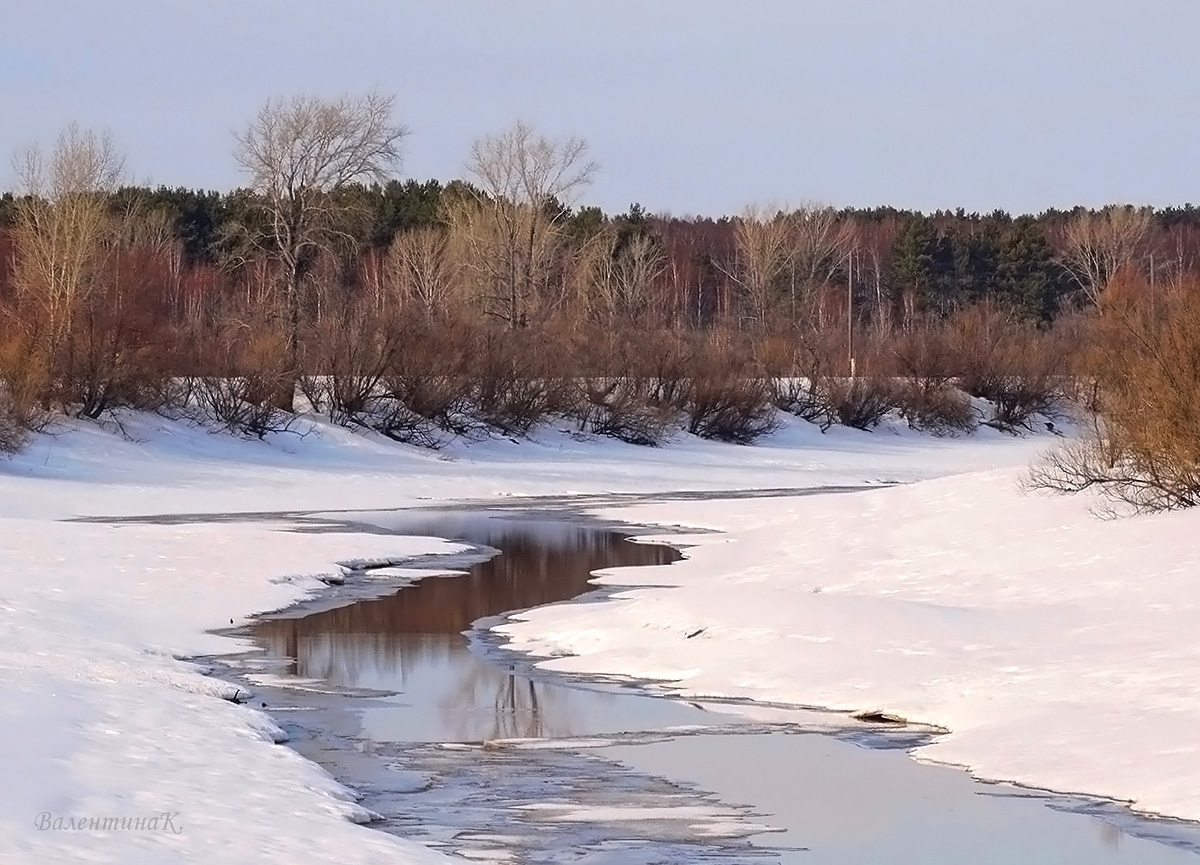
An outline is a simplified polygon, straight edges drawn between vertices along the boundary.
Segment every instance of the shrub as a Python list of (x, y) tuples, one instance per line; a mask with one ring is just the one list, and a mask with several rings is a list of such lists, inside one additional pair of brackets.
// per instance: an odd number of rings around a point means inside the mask
[(891, 346), (891, 357), (896, 373), (923, 392), (930, 392), (942, 390), (955, 375), (959, 350), (952, 342), (944, 327), (939, 324), (930, 324), (902, 334)]
[(27, 441), (29, 430), (17, 407), (15, 406), (11, 397), (4, 388), (0, 385), (0, 453), (14, 453), (20, 450)]
[(763, 379), (730, 375), (717, 377), (702, 377), (693, 382), (687, 406), (688, 431), (703, 438), (741, 444), (750, 444), (778, 430), (780, 424), (773, 402), (773, 393), (770, 383)]
[(0, 452), (16, 453), (27, 441), (29, 433), (45, 419), (45, 411), (39, 408), (39, 402), (44, 401), (48, 382), (48, 377), (45, 360), (29, 338), (15, 334), (7, 338), (0, 332)]
[(372, 412), (374, 403), (379, 398), (380, 384), (400, 349), (401, 329), (398, 322), (384, 312), (373, 309), (364, 301), (344, 298), (332, 306), (315, 326), (307, 342), (316, 356), (306, 364), (319, 374), (302, 376), (301, 387), (316, 409), (324, 408), (333, 422), (343, 424), (362, 424)]
[(642, 446), (656, 446), (662, 443), (678, 425), (680, 412), (675, 406), (659, 404), (653, 399), (651, 386), (646, 379), (627, 377), (581, 377), (576, 384), (578, 391), (575, 405), (569, 413), (578, 420), (580, 430)]
[(976, 307), (961, 313), (955, 319), (951, 336), (960, 372), (958, 380), (961, 389), (972, 396), (988, 400), (992, 405), (992, 414), (982, 422), (1002, 430), (1013, 431), (1020, 427), (1031, 428), (1030, 421), (1036, 414), (1055, 415), (1059, 409), (1066, 362), (1065, 351), (1047, 334), (1004, 313)]
[(395, 353), (383, 378), (382, 390), (387, 400), (371, 426), (394, 439), (433, 448), (442, 447), (452, 435), (466, 435), (479, 425), (472, 417), (471, 402), (474, 386), (466, 369), (468, 348), (456, 340), (468, 338), (465, 334), (447, 331), (445, 327), (425, 320), (411, 323), (406, 330), (402, 348)]
[(690, 358), (683, 409), (687, 416), (687, 430), (700, 437), (740, 444), (749, 444), (777, 430), (780, 424), (774, 402), (775, 393), (772, 381), (752, 370), (748, 355), (722, 335), (716, 334)]
[[(684, 394), (686, 376), (676, 354), (678, 346), (669, 335), (637, 331), (632, 326), (620, 335), (607, 331), (589, 335), (565, 335), (560, 339), (563, 346), (570, 345), (574, 366), (566, 415), (576, 422), (580, 431), (613, 438), (640, 446), (658, 446), (677, 429), (683, 411), (679, 401), (663, 400), (668, 394)], [(664, 379), (655, 373), (672, 366)]]
[(828, 382), (821, 378), (788, 376), (772, 380), (772, 401), (777, 409), (807, 421), (819, 424), (823, 432), (827, 430), (834, 420), (828, 406), (826, 395)]
[(1200, 355), (1200, 285), (1188, 282), (1160, 299), (1154, 309), (1146, 300), (1148, 288), (1142, 279), (1120, 279), (1110, 284), (1101, 298), (1100, 316), (1087, 362), (1096, 383), (1101, 417), (1081, 439), (1050, 454), (1031, 474), (1028, 482), (1035, 487), (1071, 493), (1095, 488), (1117, 506), (1138, 512), (1190, 507), (1200, 503)]
[(940, 436), (950, 436), (974, 431), (979, 423), (979, 417), (969, 398), (950, 385), (935, 391), (927, 391), (901, 388), (898, 397), (900, 415), (908, 422), (910, 428)]
[(217, 339), (207, 341), (211, 347), (206, 357), (201, 358), (201, 374), (187, 377), (186, 388), (190, 401), (188, 408), (197, 420), (214, 423), (222, 428), (241, 435), (262, 438), (269, 433), (285, 431), (291, 427), (293, 415), (279, 407), (281, 393), (294, 381), (295, 375), (290, 362), (286, 336), (271, 318), (241, 318), (230, 313), (216, 325)]
[(276, 407), (273, 398), (278, 392), (278, 382), (267, 383), (260, 375), (247, 376), (197, 377), (190, 382), (190, 389), (199, 412), (198, 419), (215, 423), (218, 427), (248, 437), (263, 438), (269, 433), (289, 430), (294, 416)]
[(935, 387), (909, 380), (899, 384), (896, 389), (895, 400), (899, 413), (908, 423), (911, 428), (941, 436), (970, 432), (976, 428), (978, 421), (977, 413), (966, 395), (948, 383)]
[(829, 346), (815, 339), (800, 339), (798, 347), (791, 351), (788, 361), (773, 380), (774, 389), (773, 402), (778, 409), (810, 422), (819, 423), (823, 432), (834, 422), (828, 407), (827, 394), (831, 365)]
[(898, 404), (897, 387), (891, 378), (875, 375), (865, 375), (849, 379), (841, 378), (828, 380), (822, 390), (829, 419), (850, 427), (865, 430), (874, 429)]
[(469, 373), (474, 385), (471, 396), (472, 411), (479, 421), (507, 435), (523, 437), (544, 421), (557, 409), (564, 409), (570, 402), (566, 381), (544, 363), (544, 356), (519, 333), (514, 331), (486, 331), (475, 340), (473, 357)]

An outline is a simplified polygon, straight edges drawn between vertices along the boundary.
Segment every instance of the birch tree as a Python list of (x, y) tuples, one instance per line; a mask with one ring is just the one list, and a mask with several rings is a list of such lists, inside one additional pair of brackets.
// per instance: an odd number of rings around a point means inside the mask
[(99, 259), (114, 234), (108, 199), (124, 179), (124, 159), (109, 136), (71, 125), (59, 137), (49, 154), (34, 146), (19, 153), (14, 162), (22, 197), (17, 201), (14, 230), (15, 257), (13, 279), (20, 298), (38, 310), (46, 349), (52, 354), (71, 327), (73, 314), (92, 287)]
[(1065, 246), (1064, 264), (1080, 286), (1088, 300), (1095, 305), (1108, 282), (1120, 269), (1140, 264), (1153, 226), (1153, 212), (1151, 208), (1118, 205), (1105, 208), (1098, 212), (1082, 212), (1067, 225), (1064, 236)]
[(565, 238), (563, 228), (576, 197), (590, 184), (599, 166), (588, 157), (588, 144), (581, 138), (554, 139), (537, 134), (529, 125), (519, 122), (501, 134), (480, 138), (473, 144), (466, 167), (474, 182), (467, 195), (451, 204), (450, 221), (466, 255), (466, 262), (476, 279), (488, 312), (515, 328), (526, 325), (534, 297), (549, 286), (556, 254)]

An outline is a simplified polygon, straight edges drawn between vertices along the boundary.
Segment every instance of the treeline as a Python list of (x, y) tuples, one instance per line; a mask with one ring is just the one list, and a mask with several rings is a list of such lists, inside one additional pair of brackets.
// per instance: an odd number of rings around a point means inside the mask
[(654, 216), (636, 205), (616, 216), (579, 204), (596, 171), (585, 141), (544, 137), (522, 124), (476, 141), (466, 159), (466, 177), (447, 184), (395, 178), (405, 128), (392, 121), (392, 100), (374, 94), (331, 101), (309, 98), (269, 102), (236, 140), (234, 153), (249, 182), (230, 193), (130, 186), (120, 154), (108, 138), (72, 127), (50, 148), (20, 155), (20, 189), (0, 199), (0, 448), (18, 448), (27, 431), (59, 412), (93, 419), (124, 406), (184, 415), (251, 436), (287, 428), (298, 412), (309, 410), (407, 442), (437, 447), (452, 436), (496, 432), (520, 437), (551, 418), (584, 432), (653, 446), (679, 431), (745, 444), (775, 430), (782, 411), (819, 423), (871, 428), (891, 413), (938, 435), (967, 431), (982, 423), (1013, 431), (1073, 400), (1103, 407), (1104, 377), (1088, 366), (1113, 281), (1136, 281), (1154, 327), (1195, 284), (1200, 217), (1192, 208), (1164, 211), (1122, 206), (1025, 216), (757, 206), (723, 219)]
[[(1101, 209), (1050, 210), (1036, 216), (938, 211), (931, 214), (887, 208), (859, 209), (807, 206), (773, 211), (760, 207), (720, 218), (653, 215), (635, 203), (623, 214), (609, 214), (590, 206), (569, 207), (550, 196), (544, 205), (556, 213), (564, 237), (563, 262), (595, 259), (602, 244), (611, 282), (669, 326), (705, 327), (716, 322), (795, 324), (814, 317), (826, 325), (853, 304), (855, 321), (887, 330), (911, 328), (931, 315), (942, 316), (979, 301), (998, 305), (1030, 320), (1046, 322), (1091, 303), (1108, 278), (1122, 266), (1137, 269), (1153, 282), (1172, 284), (1195, 273), (1200, 259), (1200, 209), (1191, 206), (1161, 209), (1114, 206)], [(225, 277), (255, 252), (248, 229), (262, 216), (261, 194), (247, 187), (229, 192), (129, 186), (107, 195), (113, 215), (135, 208), (167, 225), (183, 267), (196, 271), (215, 270)], [(411, 243), (411, 235), (450, 231), (449, 215), (457, 202), (475, 200), (484, 193), (469, 180), (391, 180), (379, 185), (352, 184), (338, 190), (335, 203), (346, 245), (363, 257), (386, 258), (395, 243)], [(9, 192), (0, 197), (0, 236), (10, 235), (17, 217), (19, 195)], [(753, 269), (772, 268), (766, 285), (754, 284)], [(607, 298), (577, 298), (593, 306)], [(579, 291), (597, 291), (596, 285), (578, 284)], [(775, 254), (777, 262), (757, 261)]]

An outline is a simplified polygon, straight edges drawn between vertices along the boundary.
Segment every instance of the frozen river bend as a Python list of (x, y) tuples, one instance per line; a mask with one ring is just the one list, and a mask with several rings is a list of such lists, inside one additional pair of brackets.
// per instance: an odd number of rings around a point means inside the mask
[[(908, 486), (827, 498), (637, 503), (607, 497), (608, 519), (689, 527), (687, 559), (647, 577), (632, 568), (601, 576), (615, 593), (601, 603), (549, 606), (503, 626), (514, 646), (546, 657), (543, 667), (587, 678), (622, 675), (659, 681), (664, 692), (889, 712), (952, 731), (918, 750), (919, 757), (971, 766), (980, 776), (1129, 800), (1139, 809), (1199, 818), (1200, 760), (1195, 737), (1200, 711), (1189, 677), (1197, 661), (1190, 634), (1197, 597), (1193, 514), (1104, 523), (1089, 515), (1086, 501), (1022, 497), (1014, 481), (1047, 440), (986, 435), (953, 442), (886, 430), (871, 434), (794, 425), (764, 447), (740, 448), (686, 440), (652, 451), (547, 432), (531, 443), (494, 441), (433, 454), (319, 425), (265, 442), (239, 442), (154, 417), (123, 417), (123, 432), (83, 424), (40, 437), (24, 455), (0, 464), (0, 719), (6, 769), (24, 782), (0, 796), (0, 858), (7, 862), (207, 862), (218, 846), (224, 861), (444, 862), (444, 854), (346, 821), (368, 815), (344, 788), (293, 749), (274, 746), (280, 727), (260, 706), (230, 702), (235, 687), (185, 659), (254, 648), (209, 631), (305, 599), (352, 566), (462, 550), (445, 541), (351, 530), (297, 533), (293, 517), (118, 524), (68, 521), (69, 517), (315, 511), (407, 506), (463, 498), (513, 501), (515, 496), (638, 493), (922, 481)], [(182, 832), (40, 830), (38, 817), (148, 819), (177, 811)], [(715, 779), (674, 776), (735, 806), (754, 800)], [(647, 759), (630, 770), (662, 779), (675, 771)], [(916, 768), (901, 752), (864, 754)], [(703, 738), (673, 738), (680, 750)]]
[[(644, 696), (644, 690), (546, 674), (503, 649), (485, 627), (505, 611), (568, 601), (584, 592), (584, 606), (604, 598), (587, 581), (596, 568), (637, 568), (644, 579), (659, 576), (678, 555), (666, 546), (631, 543), (615, 531), (564, 519), (562, 514), (474, 510), (346, 514), (330, 525), (448, 537), (500, 552), (455, 574), (426, 577), (391, 594), (325, 610), (364, 590), (364, 581), (333, 590), (333, 597), (260, 621), (251, 630), (264, 651), (246, 655), (238, 665), (299, 749), (363, 795), (362, 804), (383, 817), (374, 825), (467, 858), (532, 863), (808, 862), (835, 865), (873, 861), (925, 863), (1063, 861), (1099, 863), (1184, 863), (1198, 860), (1200, 832), (1187, 825), (1137, 820), (1103, 804), (975, 783), (957, 770), (919, 765), (903, 756), (906, 749), (931, 740), (929, 732), (820, 713)], [(413, 570), (381, 569), (371, 580), (412, 580)]]

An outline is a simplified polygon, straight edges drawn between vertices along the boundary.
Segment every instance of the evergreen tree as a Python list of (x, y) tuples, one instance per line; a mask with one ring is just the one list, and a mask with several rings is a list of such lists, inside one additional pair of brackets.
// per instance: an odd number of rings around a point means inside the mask
[(1016, 309), (1032, 318), (1050, 320), (1056, 313), (1061, 299), (1067, 288), (1065, 274), (1056, 261), (1042, 229), (1034, 217), (1022, 216), (1013, 221), (999, 239), (998, 254), (998, 295)]

